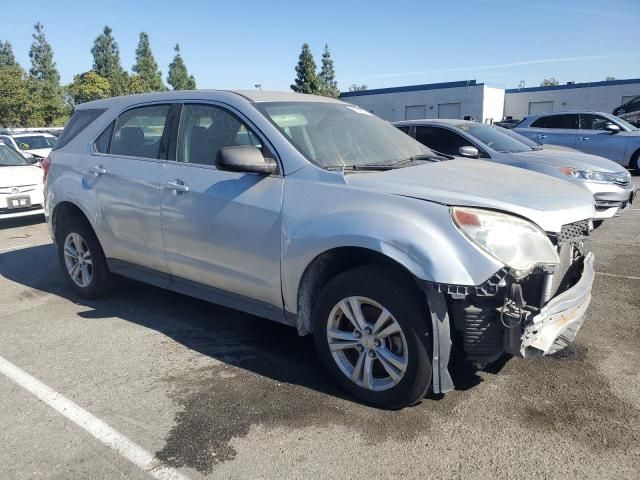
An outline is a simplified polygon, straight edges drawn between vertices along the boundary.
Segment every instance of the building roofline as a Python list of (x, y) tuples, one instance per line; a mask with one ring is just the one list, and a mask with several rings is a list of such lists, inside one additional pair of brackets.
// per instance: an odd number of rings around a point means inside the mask
[(431, 90), (465, 87), (470, 86), (481, 86), (485, 83), (479, 83), (475, 80), (465, 80), (461, 81), (457, 81), (437, 83), (384, 88), (345, 92), (341, 93), (340, 98), (344, 98), (362, 96), (383, 94), (405, 92)]
[(508, 94), (513, 93), (525, 93), (539, 91), (572, 89), (581, 88), (588, 88), (618, 85), (633, 84), (640, 83), (640, 78), (632, 79), (609, 80), (603, 81), (568, 84), (560, 85), (544, 86), (521, 88), (506, 89), (504, 92)]

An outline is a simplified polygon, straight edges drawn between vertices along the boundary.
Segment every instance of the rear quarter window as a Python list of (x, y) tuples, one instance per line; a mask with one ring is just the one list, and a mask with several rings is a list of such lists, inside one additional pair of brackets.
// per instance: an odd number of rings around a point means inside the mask
[(67, 144), (72, 140), (101, 115), (107, 109), (85, 109), (81, 110), (77, 110), (70, 119), (59, 138), (53, 150), (58, 150)]

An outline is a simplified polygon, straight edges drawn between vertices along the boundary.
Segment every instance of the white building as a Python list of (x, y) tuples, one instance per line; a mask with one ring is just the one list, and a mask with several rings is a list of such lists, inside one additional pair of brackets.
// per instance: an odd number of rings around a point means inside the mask
[(584, 110), (611, 113), (613, 109), (625, 103), (632, 98), (640, 95), (640, 79), (626, 79), (586, 83), (572, 83), (563, 85), (534, 87), (518, 89), (506, 89), (505, 94), (505, 116), (516, 118), (522, 118), (530, 114), (551, 112)]
[(635, 96), (640, 95), (640, 79), (629, 79), (598, 82), (504, 90), (471, 80), (376, 89), (342, 93), (341, 99), (359, 106), (389, 121), (428, 118), (453, 118), (466, 119), (489, 123), (500, 120), (504, 117), (521, 118), (529, 114), (556, 111), (581, 110), (601, 111), (611, 113), (613, 109)]
[(497, 121), (502, 119), (504, 107), (504, 89), (491, 87), (483, 83), (478, 83), (474, 80), (385, 88), (341, 93), (341, 99), (359, 106), (389, 121), (395, 121), (409, 119), (436, 118), (458, 118), (486, 122)]

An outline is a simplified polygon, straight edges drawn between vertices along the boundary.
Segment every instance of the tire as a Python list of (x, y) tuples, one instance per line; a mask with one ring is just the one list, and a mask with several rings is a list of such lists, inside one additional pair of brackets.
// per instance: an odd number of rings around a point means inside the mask
[[(107, 294), (111, 288), (112, 280), (112, 275), (108, 270), (103, 251), (98, 240), (89, 224), (84, 219), (77, 217), (68, 217), (60, 227), (56, 238), (59, 262), (64, 276), (67, 282), (78, 296), (88, 299), (97, 299)], [(71, 277), (74, 270), (76, 272), (75, 279)], [(76, 269), (72, 266), (82, 264)], [(65, 244), (67, 248), (67, 254), (65, 254)]]
[(634, 154), (631, 159), (630, 164), (630, 168), (634, 169), (636, 174), (640, 174), (640, 150), (639, 150), (634, 153)]
[[(325, 366), (341, 387), (358, 400), (384, 409), (397, 409), (412, 405), (422, 400), (430, 388), (432, 375), (431, 358), (432, 344), (431, 331), (426, 302), (421, 300), (421, 293), (416, 286), (390, 268), (379, 266), (363, 266), (347, 271), (330, 280), (322, 290), (313, 309), (312, 318), (316, 347)], [(376, 321), (385, 309), (391, 315), (376, 328)], [(355, 313), (358, 305), (366, 323), (358, 323)], [(385, 337), (385, 332), (395, 332)], [(372, 374), (365, 375), (366, 370)]]

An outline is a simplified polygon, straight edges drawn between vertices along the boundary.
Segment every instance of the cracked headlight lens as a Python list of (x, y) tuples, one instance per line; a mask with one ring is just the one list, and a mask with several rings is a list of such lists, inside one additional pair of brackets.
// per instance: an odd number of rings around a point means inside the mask
[(516, 276), (524, 276), (537, 265), (558, 265), (560, 261), (556, 250), (544, 231), (533, 223), (515, 216), (483, 209), (464, 207), (451, 207), (451, 215), (456, 225), (472, 242), (497, 259), (513, 269)]
[(560, 167), (559, 170), (567, 176), (581, 180), (588, 181), (608, 183), (616, 181), (616, 175), (608, 172), (597, 171), (593, 170), (583, 170), (575, 169), (571, 167)]

